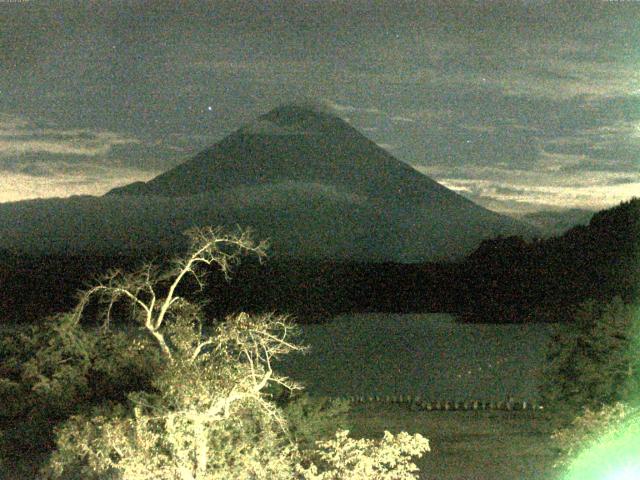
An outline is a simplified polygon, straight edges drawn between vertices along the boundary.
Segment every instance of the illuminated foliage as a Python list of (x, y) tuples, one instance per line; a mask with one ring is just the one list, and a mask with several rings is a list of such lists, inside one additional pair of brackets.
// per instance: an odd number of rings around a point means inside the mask
[(640, 478), (640, 416), (637, 412), (628, 418), (628, 420), (616, 428), (604, 432), (592, 442), (585, 445), (583, 449), (569, 465), (563, 480), (628, 480)]
[(418, 470), (417, 466), (410, 461), (411, 456), (419, 456), (430, 450), (429, 441), (419, 434), (411, 435), (403, 431), (396, 436), (385, 430), (383, 439), (379, 440), (360, 439), (356, 440), (348, 437), (348, 431), (338, 431), (333, 439), (319, 442), (316, 454), (321, 470), (314, 464), (304, 472), (304, 478), (310, 480), (341, 480), (345, 479), (360, 480), (408, 480), (416, 478), (415, 474)]
[(118, 401), (124, 400), (128, 392), (150, 387), (150, 381), (160, 364), (157, 349), (145, 338), (133, 339), (121, 332), (86, 329), (76, 323), (71, 314), (63, 314), (46, 320), (44, 324), (17, 331), (13, 334), (5, 336), (0, 343), (0, 417), (4, 417), (2, 449), (5, 455), (18, 455), (29, 449), (49, 448), (53, 439), (53, 427), (66, 418), (98, 403), (111, 400)]
[[(85, 414), (73, 415), (57, 429), (56, 448), (41, 473), (44, 478), (71, 480), (113, 478), (127, 480), (158, 479), (162, 480), (291, 479), (325, 480), (342, 478), (365, 479), (412, 479), (417, 468), (409, 460), (429, 450), (428, 441), (419, 435), (400, 434), (396, 437), (390, 434), (377, 441), (348, 439), (346, 431), (337, 432), (335, 439), (327, 439), (327, 422), (318, 419), (321, 408), (303, 401), (298, 408), (282, 409), (269, 394), (274, 384), (292, 392), (300, 386), (273, 370), (272, 362), (280, 356), (303, 348), (293, 342), (295, 327), (286, 316), (268, 315), (252, 316), (242, 313), (228, 317), (205, 334), (201, 307), (178, 295), (178, 286), (186, 276), (192, 276), (199, 285), (204, 281), (199, 266), (217, 264), (225, 275), (241, 253), (264, 255), (264, 244), (254, 244), (247, 235), (227, 236), (216, 229), (190, 231), (191, 253), (165, 273), (149, 265), (131, 274), (113, 271), (80, 296), (80, 302), (70, 318), (78, 324), (92, 296), (97, 296), (106, 305), (103, 328), (108, 333), (112, 310), (117, 301), (126, 300), (131, 307), (130, 314), (148, 335), (162, 361), (151, 381), (151, 389), (128, 394), (126, 402), (113, 402), (102, 405)], [(341, 416), (340, 404), (326, 410), (335, 417)], [(168, 286), (162, 294), (159, 285), (163, 282)]]
[(568, 467), (584, 449), (596, 444), (602, 437), (614, 434), (622, 429), (633, 419), (640, 418), (640, 409), (618, 402), (613, 405), (604, 407), (595, 411), (588, 408), (584, 409), (583, 413), (575, 418), (570, 425), (555, 432), (551, 437), (561, 453), (555, 467)]
[[(624, 310), (618, 306), (606, 312), (628, 313), (626, 317), (621, 315), (617, 319), (626, 318), (622, 346), (618, 345), (617, 358), (622, 358), (626, 373), (626, 378), (623, 384), (616, 382), (615, 386), (619, 389), (617, 397), (626, 399), (628, 403), (617, 403), (610, 405), (601, 405), (596, 409), (585, 408), (582, 414), (573, 420), (569, 426), (556, 432), (553, 437), (560, 449), (561, 455), (557, 465), (566, 469), (563, 480), (623, 480), (640, 478), (640, 407), (638, 385), (640, 357), (640, 323), (638, 319), (638, 306), (627, 306)], [(610, 315), (602, 315), (603, 319), (615, 328), (619, 326)], [(612, 388), (612, 384), (603, 382), (607, 388)], [(602, 328), (594, 331), (602, 334)]]

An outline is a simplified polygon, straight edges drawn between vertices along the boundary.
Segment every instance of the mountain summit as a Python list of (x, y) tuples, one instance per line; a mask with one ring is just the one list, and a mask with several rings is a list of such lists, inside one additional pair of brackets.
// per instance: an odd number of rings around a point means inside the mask
[(241, 128), (221, 141), (182, 164), (145, 183), (137, 183), (112, 190), (109, 194), (184, 196), (238, 187), (271, 184), (285, 181), (326, 184), (344, 188), (355, 194), (403, 202), (426, 201), (430, 203), (452, 201), (471, 203), (398, 160), (337, 116), (307, 106), (287, 105), (275, 109), (261, 116), (254, 122)]
[[(216, 205), (216, 214), (208, 222), (255, 227), (259, 235), (271, 238), (277, 254), (374, 260), (413, 261), (458, 258), (473, 249), (483, 239), (500, 235), (532, 235), (535, 230), (508, 217), (487, 210), (441, 185), (393, 156), (333, 113), (306, 106), (285, 105), (268, 112), (185, 162), (147, 182), (138, 182), (111, 190), (107, 196), (174, 198), (181, 201), (203, 195)], [(199, 206), (193, 214), (201, 218), (203, 206)]]

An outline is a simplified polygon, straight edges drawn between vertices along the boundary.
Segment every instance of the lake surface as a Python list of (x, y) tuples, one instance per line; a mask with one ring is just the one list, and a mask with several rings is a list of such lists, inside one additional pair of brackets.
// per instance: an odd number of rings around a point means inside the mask
[(335, 396), (412, 394), (435, 400), (460, 399), (501, 400), (510, 395), (517, 399), (538, 399), (537, 387), (551, 329), (550, 324), (508, 325), (468, 324), (456, 323), (455, 318), (446, 314), (350, 314), (334, 318), (330, 323), (302, 326), (298, 342), (310, 346), (312, 350), (305, 354), (290, 354), (278, 363), (281, 372), (303, 383), (310, 394)]
[[(274, 362), (276, 370), (304, 384), (306, 391), (313, 395), (341, 396), (378, 395), (419, 395), (431, 400), (501, 400), (510, 395), (517, 399), (538, 399), (537, 390), (551, 328), (550, 324), (502, 325), (457, 323), (453, 316), (445, 314), (350, 314), (336, 317), (324, 324), (301, 325), (297, 343), (309, 346), (311, 350), (305, 354), (293, 353)], [(139, 331), (137, 327), (127, 327), (126, 331)], [(3, 333), (11, 329), (5, 326), (0, 329)]]

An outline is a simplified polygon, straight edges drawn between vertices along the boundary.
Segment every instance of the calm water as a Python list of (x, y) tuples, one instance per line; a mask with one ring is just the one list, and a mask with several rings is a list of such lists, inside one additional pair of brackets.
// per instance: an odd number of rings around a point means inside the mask
[(325, 324), (303, 325), (297, 343), (309, 346), (311, 350), (305, 354), (293, 353), (274, 363), (278, 371), (304, 384), (309, 393), (317, 395), (343, 396), (348, 395), (419, 395), (436, 400), (461, 400), (465, 399), (498, 400), (510, 395), (517, 399), (535, 399), (551, 326), (547, 324), (519, 325), (477, 325), (456, 323), (452, 316), (444, 314), (352, 314), (337, 317)]
[(308, 393), (324, 395), (363, 395), (420, 394), (426, 398), (459, 400), (470, 398), (499, 400), (510, 394), (518, 399), (537, 399), (536, 387), (539, 382), (550, 328), (548, 324), (524, 325), (476, 325), (456, 323), (453, 317), (443, 314), (363, 314), (337, 317), (329, 324), (303, 326), (299, 342), (311, 347), (311, 351), (304, 355), (294, 353), (281, 361), (281, 372), (305, 384)]

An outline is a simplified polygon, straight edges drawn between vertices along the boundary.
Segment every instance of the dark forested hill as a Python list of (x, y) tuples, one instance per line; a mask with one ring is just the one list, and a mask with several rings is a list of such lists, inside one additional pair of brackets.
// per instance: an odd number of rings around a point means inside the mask
[(587, 226), (575, 226), (559, 237), (529, 242), (517, 237), (501, 238), (485, 241), (464, 261), (460, 272), (461, 296), (467, 300), (461, 305), (463, 312), (471, 318), (496, 321), (523, 320), (563, 320), (573, 306), (588, 298), (608, 300), (617, 295), (627, 302), (637, 299), (640, 287), (640, 199), (634, 198), (615, 207), (595, 213)]
[[(526, 241), (519, 237), (500, 237), (485, 241), (463, 261), (454, 263), (381, 263), (272, 259), (263, 264), (247, 260), (237, 267), (229, 281), (212, 272), (209, 286), (200, 295), (209, 302), (207, 310), (212, 317), (220, 317), (235, 311), (277, 311), (297, 315), (301, 321), (312, 321), (347, 312), (451, 312), (469, 321), (495, 322), (568, 321), (575, 305), (589, 298), (608, 300), (617, 295), (627, 302), (638, 298), (640, 286), (640, 199), (635, 199), (595, 214), (588, 225), (574, 227), (561, 236), (544, 240)], [(111, 267), (134, 268), (145, 259), (131, 251), (115, 256), (52, 255), (24, 257), (5, 251), (0, 256), (0, 320), (37, 321), (54, 312), (68, 309), (73, 306), (75, 292), (98, 274)], [(159, 250), (146, 259), (161, 263), (168, 258)]]

